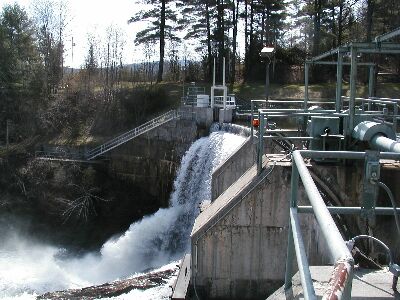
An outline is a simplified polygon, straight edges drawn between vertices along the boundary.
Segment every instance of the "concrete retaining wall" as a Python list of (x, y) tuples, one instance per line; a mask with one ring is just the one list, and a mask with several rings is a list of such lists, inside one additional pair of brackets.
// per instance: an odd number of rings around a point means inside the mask
[[(288, 215), (291, 171), (290, 162), (278, 162), (273, 169), (269, 175), (258, 185), (260, 178), (256, 176), (256, 168), (252, 167), (245, 174), (214, 201), (196, 220), (192, 233), (192, 283), (198, 293), (205, 298), (216, 299), (263, 299), (283, 283), (285, 268), (288, 222)], [(323, 255), (328, 253), (320, 238), (313, 216), (305, 215), (300, 218), (304, 232), (304, 240), (311, 264), (319, 264), (328, 259)], [(299, 202), (304, 204), (304, 191), (300, 187), (299, 196)], [(269, 167), (272, 168), (273, 163), (269, 162)]]
[(256, 146), (253, 141), (250, 137), (246, 139), (244, 144), (239, 148), (222, 164), (213, 172), (212, 177), (211, 189), (212, 193), (212, 202), (225, 191), (230, 186), (244, 174), (255, 162), (256, 158)]
[(174, 179), (182, 157), (192, 144), (198, 137), (196, 122), (191, 120), (173, 120), (161, 126), (110, 151), (107, 155), (110, 160), (109, 170), (117, 176), (123, 177), (135, 184), (145, 187), (152, 196), (159, 197), (161, 205), (167, 205), (172, 188)]

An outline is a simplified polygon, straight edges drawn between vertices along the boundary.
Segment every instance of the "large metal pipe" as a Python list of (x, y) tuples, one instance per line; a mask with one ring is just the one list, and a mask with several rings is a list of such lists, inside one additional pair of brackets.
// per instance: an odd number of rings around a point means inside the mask
[(398, 142), (392, 139), (388, 138), (381, 134), (375, 134), (370, 141), (371, 146), (382, 151), (400, 153), (400, 142)]
[[(302, 150), (298, 150), (296, 151), (300, 152), (303, 158), (329, 158), (334, 159), (332, 158), (343, 159), (365, 159), (365, 152), (345, 151), (322, 151)], [(400, 157), (399, 153), (389, 152), (383, 152), (378, 156), (382, 159), (392, 159), (399, 160), (400, 158)]]
[(332, 258), (336, 261), (345, 257), (349, 259), (352, 257), (331, 215), (328, 210), (322, 197), (309, 172), (301, 154), (299, 151), (293, 151), (293, 158), (295, 162), (309, 200), (314, 209), (314, 213), (323, 235), (327, 242)]
[(323, 199), (308, 170), (300, 151), (294, 151), (292, 155), (293, 160), (296, 165), (308, 198), (313, 208), (316, 219), (323, 235), (326, 241), (332, 258), (335, 262), (335, 267), (328, 285), (328, 289), (325, 291), (323, 299), (351, 299), (351, 287), (353, 272), (354, 260), (326, 206)]

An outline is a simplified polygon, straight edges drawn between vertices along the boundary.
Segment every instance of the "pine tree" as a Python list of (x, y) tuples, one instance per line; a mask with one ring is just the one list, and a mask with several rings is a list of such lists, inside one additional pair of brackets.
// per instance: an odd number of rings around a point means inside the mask
[(151, 9), (139, 12), (129, 20), (129, 23), (139, 22), (144, 21), (148, 23), (148, 27), (136, 34), (135, 44), (143, 44), (151, 42), (154, 43), (158, 41), (159, 45), (159, 65), (158, 69), (157, 82), (162, 82), (163, 74), (165, 51), (165, 40), (180, 40), (174, 32), (174, 28), (177, 20), (176, 11), (173, 6), (176, 2), (172, 0), (163, 0), (159, 1), (155, 0), (145, 0), (144, 3), (152, 5)]

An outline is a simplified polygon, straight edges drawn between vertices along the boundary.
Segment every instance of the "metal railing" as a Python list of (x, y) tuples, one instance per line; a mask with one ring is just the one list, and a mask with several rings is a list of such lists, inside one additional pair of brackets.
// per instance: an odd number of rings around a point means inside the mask
[[(357, 97), (359, 98), (355, 98), (355, 103), (360, 103), (360, 108), (362, 112), (374, 115), (377, 114), (381, 121), (385, 122), (386, 121), (390, 122), (395, 132), (397, 129), (397, 122), (399, 118), (399, 109), (400, 99), (384, 98), (373, 97), (365, 98)], [(342, 95), (342, 100), (347, 101), (351, 98)], [(359, 115), (356, 111), (355, 116)]]
[(183, 105), (196, 106), (197, 104), (197, 95), (205, 94), (205, 88), (203, 87), (189, 86), (187, 90), (187, 91), (186, 95), (182, 97), (181, 101)]
[[(226, 108), (235, 108), (236, 106), (235, 96), (228, 95), (226, 98)], [(214, 106), (217, 107), (224, 107), (224, 96), (214, 96)]]
[(153, 129), (165, 123), (174, 119), (179, 118), (179, 112), (176, 110), (171, 110), (166, 113), (151, 120), (133, 129), (110, 140), (105, 143), (90, 150), (86, 152), (85, 157), (87, 160), (91, 160), (131, 140), (136, 137)]
[[(328, 209), (303, 159), (308, 158), (349, 159), (367, 159), (367, 152), (335, 151), (320, 151), (298, 150), (293, 152), (292, 157), (292, 166), (291, 189), (290, 209), (289, 213), (290, 217), (285, 278), (285, 290), (291, 289), (293, 273), (292, 264), (295, 255), (297, 262), (302, 287), (305, 299), (317, 299), (309, 267), (299, 223), (298, 213), (313, 213), (321, 230), (323, 236), (327, 243), (330, 253), (331, 258), (335, 263), (333, 272), (327, 288), (324, 293), (323, 299), (351, 299), (351, 292), (353, 273), (354, 260), (333, 219), (330, 213), (341, 214), (355, 214), (362, 213), (364, 208), (360, 207), (337, 207)], [(301, 178), (306, 194), (310, 202), (311, 206), (298, 206), (297, 201), (299, 178)], [(373, 209), (375, 214), (389, 214), (393, 215), (395, 210), (381, 207), (374, 207)], [(396, 153), (382, 152), (379, 156), (383, 159), (400, 159), (400, 154)]]

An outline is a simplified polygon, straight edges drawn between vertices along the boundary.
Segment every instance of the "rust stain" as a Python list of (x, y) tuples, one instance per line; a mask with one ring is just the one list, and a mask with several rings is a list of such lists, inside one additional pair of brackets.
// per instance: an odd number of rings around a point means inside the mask
[(342, 299), (343, 292), (346, 286), (347, 280), (348, 282), (349, 272), (351, 265), (346, 261), (338, 261), (335, 265), (335, 267), (331, 277), (328, 284), (328, 287), (323, 296), (322, 300), (338, 300)]

